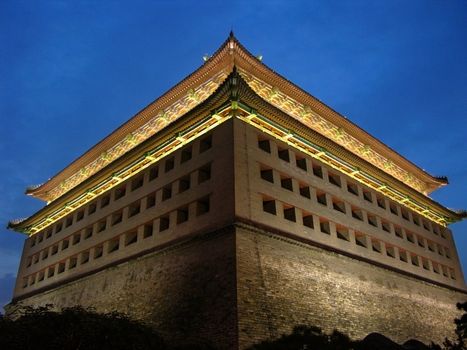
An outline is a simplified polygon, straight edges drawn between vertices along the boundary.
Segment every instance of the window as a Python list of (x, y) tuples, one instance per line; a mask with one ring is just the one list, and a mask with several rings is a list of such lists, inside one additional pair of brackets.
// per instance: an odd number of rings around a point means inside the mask
[(59, 233), (62, 229), (62, 223), (58, 223), (55, 227), (55, 234)]
[(309, 199), (311, 198), (310, 187), (307, 185), (301, 184), (299, 188), (300, 195)]
[(119, 237), (113, 239), (108, 242), (108, 246), (107, 251), (109, 254), (114, 252), (118, 250), (119, 248)]
[(161, 217), (159, 221), (159, 232), (161, 232), (168, 229), (170, 225), (170, 219), (169, 215), (164, 215), (166, 216)]
[(321, 178), (323, 178), (323, 174), (322, 167), (318, 165), (313, 165), (312, 170), (313, 168), (313, 174), (318, 177)]
[(316, 191), (316, 194), (317, 202), (321, 204), (322, 205), (326, 206), (327, 204), (326, 193), (325, 193), (321, 191)]
[(394, 226), (395, 235), (400, 238), (403, 238), (403, 233), (401, 228), (397, 226)]
[(293, 186), (292, 179), (290, 178), (282, 177), (281, 175), (281, 187), (290, 191), (293, 191)]
[(182, 177), (179, 181), (179, 193), (181, 193), (190, 189), (190, 175), (189, 175)]
[(399, 259), (404, 262), (408, 262), (408, 256), (406, 251), (402, 250), (400, 250), (399, 253)]
[(131, 185), (131, 191), (133, 191), (137, 190), (137, 189), (142, 187), (144, 183), (144, 177), (145, 176), (141, 175), (136, 178), (132, 180)]
[(358, 194), (358, 186), (356, 184), (348, 182), (347, 185), (347, 190), (348, 192), (357, 196), (358, 196), (359, 192)]
[(272, 169), (268, 169), (264, 168), (260, 170), (260, 175), (262, 179), (272, 183), (274, 183), (273, 172), (273, 170)]
[(398, 214), (397, 206), (393, 203), (391, 201), (390, 206), (390, 212), (395, 215), (399, 215)]
[(110, 202), (110, 195), (105, 195), (107, 196), (102, 197), (100, 204), (100, 207), (103, 208), (107, 206)]
[(198, 183), (200, 184), (210, 179), (211, 177), (211, 164), (209, 163), (202, 167), (198, 170)]
[(342, 240), (349, 241), (350, 241), (350, 239), (349, 230), (345, 227), (339, 225), (337, 226), (336, 227), (336, 232), (337, 238)]
[(197, 203), (196, 209), (197, 213), (197, 216), (199, 216), (209, 212), (210, 208), (210, 202), (209, 197), (205, 197), (203, 198), (198, 200)]
[(88, 215), (90, 215), (96, 212), (97, 205), (94, 201), (94, 203), (91, 203), (88, 208)]
[(189, 210), (188, 207), (182, 207), (184, 208), (179, 208), (177, 211), (177, 224), (180, 224), (184, 222), (188, 221), (189, 214)]
[(332, 201), (333, 207), (333, 209), (340, 212), (345, 214), (346, 213), (345, 204), (343, 201), (335, 198), (334, 197)]
[(423, 228), (428, 231), (430, 231), (430, 227), (428, 222), (426, 220), (422, 220)]
[(435, 243), (431, 241), (427, 241), (428, 250), (432, 252), (435, 252), (436, 247)]
[(42, 252), (42, 260), (44, 260), (48, 258), (48, 248), (43, 251)]
[(295, 208), (290, 206), (285, 206), (285, 204), (283, 210), (284, 218), (287, 220), (294, 222), (296, 222)]
[(100, 221), (97, 224), (97, 233), (99, 233), (105, 230), (106, 228), (106, 221), (105, 219)]
[(370, 191), (364, 189), (363, 192), (363, 198), (367, 201), (371, 203), (373, 203), (372, 194)]
[(86, 251), (81, 253), (80, 264), (82, 265), (88, 262), (89, 262), (89, 255), (90, 257), (89, 251)]
[(46, 232), (46, 239), (51, 237), (53, 232), (53, 231), (52, 229), (48, 229)]
[(263, 199), (263, 211), (271, 214), (276, 215), (276, 209), (275, 200), (273, 200)]
[(363, 221), (363, 213), (361, 209), (354, 207), (352, 207), (351, 211), (352, 217), (358, 220)]
[(355, 232), (355, 235), (356, 245), (359, 246), (366, 248), (367, 248), (367, 242), (366, 235), (362, 233), (358, 232)]
[(306, 213), (304, 212), (302, 217), (303, 221), (303, 225), (309, 228), (315, 229), (314, 228), (313, 215), (308, 213)]
[(152, 236), (153, 234), (153, 224), (151, 223), (149, 223), (144, 225), (143, 234), (143, 238), (147, 238)]
[(88, 238), (92, 237), (93, 231), (93, 227), (91, 226), (85, 229), (84, 239), (88, 239)]
[(30, 246), (32, 247), (36, 245), (36, 238), (34, 235), (31, 239)]
[(69, 261), (69, 269), (74, 269), (77, 265), (77, 257), (71, 257)]
[(373, 226), (376, 227), (378, 227), (377, 217), (375, 215), (369, 214), (367, 215), (368, 221), (368, 223)]
[(55, 266), (52, 266), (48, 268), (47, 277), (50, 278), (54, 276), (55, 272)]
[(132, 244), (136, 243), (138, 238), (137, 231), (132, 231), (125, 234), (125, 246), (128, 246)]
[(392, 246), (386, 245), (386, 255), (392, 258), (395, 258), (395, 248)]
[(193, 147), (189, 146), (182, 150), (181, 155), (181, 163), (184, 163), (190, 160), (191, 160), (192, 156), (192, 148)]
[(147, 197), (146, 205), (146, 209), (150, 208), (155, 206), (156, 200), (156, 194), (155, 192), (150, 194)]
[(262, 150), (268, 153), (271, 153), (271, 149), (270, 142), (268, 139), (258, 139), (258, 147)]
[(278, 157), (283, 160), (287, 162), (290, 162), (289, 150), (285, 148), (282, 148), (278, 147)]
[(139, 201), (137, 201), (129, 205), (128, 214), (128, 216), (129, 218), (134, 216), (140, 213), (141, 209), (141, 202)]
[(423, 237), (419, 236), (417, 236), (417, 241), (419, 246), (423, 248), (425, 247), (425, 241)]
[(65, 220), (65, 227), (68, 227), (72, 225), (73, 223), (73, 217), (71, 216), (69, 217)]
[(381, 222), (382, 228), (382, 230), (389, 233), (391, 232), (390, 225), (390, 223), (385, 221), (383, 221)]
[(159, 170), (158, 166), (154, 166), (149, 169), (149, 181), (151, 181), (155, 180), (158, 176)]
[(320, 231), (323, 233), (330, 235), (331, 231), (330, 228), (330, 222), (325, 219), (320, 219)]
[(338, 187), (341, 187), (341, 180), (339, 176), (335, 174), (331, 173), (328, 173), (328, 178), (330, 183)]
[(169, 185), (165, 186), (162, 190), (162, 201), (164, 201), (170, 199), (172, 196), (172, 188), (170, 183)]
[(382, 196), (377, 195), (376, 198), (378, 207), (383, 208), (381, 209), (386, 209), (386, 205), (385, 200)]
[(419, 266), (419, 260), (417, 255), (411, 254), (411, 261), (412, 265), (417, 266)]
[(416, 243), (415, 242), (414, 234), (409, 232), (406, 232), (406, 236), (408, 241), (412, 243)]
[(81, 210), (77, 212), (77, 221), (81, 221), (84, 217), (84, 210)]
[(54, 255), (58, 253), (58, 244), (53, 246), (52, 245), (51, 255)]
[(208, 150), (212, 147), (212, 135), (209, 135), (200, 140), (200, 149), (199, 153), (202, 153)]
[(423, 258), (422, 259), (422, 265), (423, 269), (428, 270), (430, 270), (429, 263), (429, 261), (427, 259)]
[(82, 234), (78, 233), (73, 235), (72, 244), (75, 245), (79, 243), (81, 239), (81, 235)]
[(436, 263), (432, 262), (433, 272), (437, 273), (435, 274), (440, 274), (440, 268), (438, 263)]
[(63, 273), (65, 270), (65, 264), (66, 263), (62, 262), (58, 264), (58, 274)]
[(416, 226), (420, 226), (420, 218), (417, 216), (413, 215), (413, 222)]
[(66, 239), (62, 241), (62, 250), (64, 250), (68, 248), (69, 246), (69, 241), (70, 240)]
[(372, 250), (376, 252), (381, 253), (382, 249), (382, 246), (380, 241), (376, 240), (373, 240), (372, 238), (371, 242), (372, 246)]
[(122, 210), (112, 214), (112, 217), (111, 222), (112, 226), (116, 225), (122, 222), (123, 214)]
[(94, 259), (97, 259), (103, 256), (103, 247), (104, 246), (100, 245), (94, 248)]
[(298, 155), (296, 155), (296, 163), (297, 167), (305, 171), (307, 171), (307, 167), (306, 158), (302, 157)]
[(165, 169), (164, 169), (166, 173), (174, 169), (175, 162), (175, 158), (173, 156), (168, 158), (167, 158), (165, 162)]
[(123, 185), (116, 189), (115, 190), (115, 200), (117, 200), (125, 196), (126, 194), (126, 185)]

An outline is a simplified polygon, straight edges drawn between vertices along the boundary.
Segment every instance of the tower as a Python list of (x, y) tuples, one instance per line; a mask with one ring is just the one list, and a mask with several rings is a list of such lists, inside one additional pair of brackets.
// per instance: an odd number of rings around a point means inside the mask
[(29, 218), (9, 223), (9, 227), (27, 234), (10, 313), (25, 305), (92, 306), (102, 311), (118, 310), (150, 322), (169, 340), (183, 335), (189, 342), (205, 339), (221, 349), (243, 348), (255, 342), (280, 335), (298, 324), (311, 324), (328, 330), (337, 328), (357, 338), (375, 330), (400, 341), (415, 337), (424, 340), (440, 340), (450, 332), (456, 302), (466, 299), (466, 289), (452, 234), (446, 226), (464, 216), (431, 200), (427, 194), (448, 183), (446, 179), (431, 176), (321, 102), (262, 64), (231, 35), (206, 63), (48, 181), (27, 191), (49, 204)]

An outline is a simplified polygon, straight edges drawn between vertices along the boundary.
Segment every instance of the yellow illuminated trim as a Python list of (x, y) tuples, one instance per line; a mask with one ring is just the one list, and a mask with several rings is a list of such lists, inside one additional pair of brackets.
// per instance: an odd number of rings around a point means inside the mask
[(409, 208), (421, 215), (445, 227), (447, 226), (447, 219), (442, 215), (400, 192), (361, 170), (314, 144), (296, 135), (276, 124), (267, 118), (251, 112), (247, 111), (248, 115), (244, 116), (238, 115), (237, 117), (245, 122), (302, 152), (349, 176), (359, 182), (383, 194), (398, 203)]
[(115, 187), (141, 171), (147, 168), (162, 158), (172, 153), (198, 137), (208, 132), (232, 117), (229, 113), (229, 107), (225, 107), (223, 111), (216, 113), (205, 118), (200, 122), (180, 133), (164, 143), (149, 151), (133, 162), (113, 174), (95, 186), (87, 190), (79, 196), (61, 207), (48, 216), (43, 218), (36, 223), (30, 226), (25, 228), (22, 232), (32, 235), (46, 228), (64, 217), (73, 211), (92, 201), (97, 196)]

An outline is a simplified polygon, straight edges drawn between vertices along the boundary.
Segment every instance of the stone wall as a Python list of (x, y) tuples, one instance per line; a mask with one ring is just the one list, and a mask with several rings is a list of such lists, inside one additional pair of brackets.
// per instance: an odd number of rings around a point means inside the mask
[(357, 260), (260, 230), (245, 227), (236, 229), (237, 261), (239, 343), (241, 349), (261, 340), (273, 338), (290, 333), (294, 326), (303, 324), (318, 326), (327, 331), (337, 329), (346, 333), (353, 338), (361, 338), (371, 332), (379, 332), (399, 342), (414, 338), (427, 342), (432, 340), (440, 342), (454, 331), (453, 319), (458, 315), (455, 305), (458, 301), (467, 300), (467, 294), (440, 287)]
[[(207, 342), (219, 349), (237, 349), (236, 323), (235, 256), (233, 229), (227, 229), (197, 237), (171, 248), (152, 253), (106, 269), (100, 272), (28, 298), (19, 303), (26, 305), (39, 305), (52, 304), (57, 307), (79, 305), (95, 307), (99, 312), (119, 311), (151, 323), (169, 343), (192, 342)], [(14, 309), (16, 305), (11, 305), (10, 310)]]

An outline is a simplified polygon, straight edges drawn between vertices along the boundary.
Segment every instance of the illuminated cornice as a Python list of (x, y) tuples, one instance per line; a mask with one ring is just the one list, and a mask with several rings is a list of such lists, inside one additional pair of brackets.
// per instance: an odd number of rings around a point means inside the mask
[(386, 172), (400, 181), (422, 193), (427, 194), (426, 184), (422, 181), (418, 179), (411, 173), (403, 169), (392, 161), (384, 157), (362, 142), (351, 135), (343, 129), (335, 125), (315, 112), (308, 106), (302, 104), (281, 92), (276, 88), (259, 79), (252, 74), (244, 70), (239, 70), (239, 72), (252, 89), (261, 97), (273, 105), (301, 122), (308, 127), (320, 133), (333, 141)]

